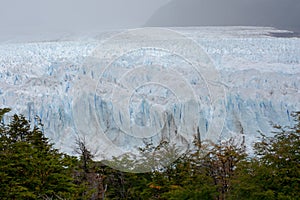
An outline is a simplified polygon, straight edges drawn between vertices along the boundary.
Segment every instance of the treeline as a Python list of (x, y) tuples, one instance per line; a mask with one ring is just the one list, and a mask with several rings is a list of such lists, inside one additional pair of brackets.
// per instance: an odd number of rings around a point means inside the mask
[(231, 140), (217, 144), (206, 141), (200, 141), (195, 138), (194, 148), (182, 156), (170, 165), (164, 167), (160, 166), (147, 173), (128, 173), (119, 171), (104, 165), (100, 162), (93, 161), (93, 156), (84, 140), (80, 137), (76, 142), (76, 152), (81, 156), (78, 158), (64, 154), (55, 149), (43, 132), (43, 125), (37, 117), (35, 126), (31, 127), (29, 122), (24, 116), (14, 115), (9, 123), (4, 124), (2, 119), (5, 113), (9, 112), (9, 109), (0, 109), (0, 171), (0, 199), (88, 199), (174, 199), (257, 199), (300, 199), (300, 113), (294, 113), (295, 127), (285, 127), (275, 126), (276, 130), (271, 138), (262, 134), (260, 139), (254, 146), (254, 152), (252, 156), (247, 155), (243, 142)]

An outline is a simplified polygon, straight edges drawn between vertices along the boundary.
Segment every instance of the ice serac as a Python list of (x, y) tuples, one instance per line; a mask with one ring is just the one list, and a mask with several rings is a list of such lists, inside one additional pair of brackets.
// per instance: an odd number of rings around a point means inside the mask
[[(115, 144), (128, 144), (127, 149), (141, 142), (137, 137), (121, 135), (118, 127), (124, 118), (120, 113), (118, 120), (111, 118), (114, 107), (113, 103), (105, 100), (105, 96), (101, 96), (101, 84), (90, 86), (90, 80), (100, 80), (99, 72), (104, 70), (103, 77), (111, 77), (110, 71), (104, 71), (106, 60), (96, 62), (99, 66), (99, 71), (90, 70), (90, 66), (85, 62), (102, 41), (98, 35), (82, 38), (53, 41), (12, 43), (0, 45), (0, 107), (12, 107), (12, 113), (21, 113), (34, 121), (34, 116), (39, 115), (43, 121), (46, 134), (57, 147), (68, 153), (72, 153), (76, 137), (82, 126), (88, 124), (95, 129), (94, 133), (89, 142), (106, 145), (106, 140)], [(246, 27), (204, 27), (202, 28), (179, 28), (173, 29), (196, 42), (207, 53), (220, 76), (220, 82), (226, 91), (226, 97), (223, 101), (226, 109), (225, 123), (220, 134), (220, 140), (235, 136), (245, 136), (247, 145), (250, 146), (256, 140), (259, 135), (258, 131), (271, 135), (272, 127), (271, 123), (285, 125), (290, 125), (294, 122), (290, 116), (291, 112), (300, 110), (300, 38), (294, 37), (275, 37), (269, 32), (286, 33), (272, 28)], [(137, 88), (137, 92), (131, 96), (132, 103), (129, 109), (133, 117), (128, 119), (134, 120), (135, 124), (142, 126), (154, 125), (158, 129), (170, 129), (172, 123), (180, 118), (182, 112), (193, 113), (193, 102), (183, 105), (178, 104), (167, 109), (174, 115), (163, 116), (159, 111), (164, 106), (176, 101), (176, 96), (162, 83), (156, 87), (152, 85)], [(200, 120), (193, 127), (204, 135), (210, 125), (212, 108), (203, 105), (199, 112)], [(135, 72), (129, 75), (132, 84), (148, 79), (156, 78), (148, 76), (145, 69), (140, 68), (140, 73)], [(111, 127), (105, 141), (97, 136), (97, 128), (102, 129), (104, 127)], [(129, 66), (136, 55), (128, 54), (119, 61), (125, 66)], [(186, 73), (184, 80), (190, 80), (190, 86), (196, 80), (193, 73)], [(78, 105), (78, 94), (93, 97), (84, 99)], [(100, 91), (91, 94), (86, 87), (93, 87)], [(78, 81), (82, 83), (80, 88), (74, 88)], [(150, 101), (160, 102), (153, 107)], [(150, 72), (160, 71), (159, 66)], [(86, 80), (80, 80), (83, 76)], [(180, 84), (180, 76), (177, 80)], [(205, 95), (202, 99), (205, 103)], [(143, 94), (148, 97), (142, 98)], [(112, 73), (123, 73), (119, 71)], [(167, 124), (162, 124), (163, 120)], [(166, 130), (171, 132), (176, 130)], [(112, 115), (116, 117), (116, 113)]]

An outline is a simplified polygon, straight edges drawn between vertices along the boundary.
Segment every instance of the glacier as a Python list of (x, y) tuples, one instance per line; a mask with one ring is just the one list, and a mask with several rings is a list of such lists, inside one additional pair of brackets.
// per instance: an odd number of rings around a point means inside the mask
[[(162, 49), (142, 49), (138, 51), (128, 52), (110, 62), (104, 58), (94, 62), (92, 56), (102, 48), (103, 42), (122, 31), (100, 33), (93, 35), (41, 41), (18, 41), (0, 44), (0, 107), (12, 108), (11, 113), (22, 114), (33, 121), (36, 115), (42, 119), (46, 135), (56, 147), (67, 153), (73, 153), (76, 137), (81, 136), (87, 137), (88, 145), (100, 154), (108, 154), (112, 152), (111, 145), (122, 147), (121, 152), (131, 151), (135, 147), (143, 144), (146, 138), (157, 141), (162, 139), (154, 134), (159, 131), (172, 134), (180, 129), (175, 125), (181, 120), (183, 132), (188, 132), (189, 138), (198, 131), (204, 139), (210, 138), (206, 135), (210, 127), (217, 128), (215, 140), (223, 140), (232, 137), (244, 137), (248, 148), (256, 141), (260, 131), (270, 136), (273, 129), (271, 123), (290, 126), (294, 123), (290, 112), (300, 111), (300, 37), (276, 37), (270, 33), (286, 33), (286, 31), (265, 27), (188, 27), (184, 28), (170, 28), (198, 45), (206, 55), (202, 59), (208, 59), (218, 75), (218, 83), (224, 93), (217, 104), (221, 105), (221, 112), (213, 115), (214, 110), (206, 97), (212, 92), (203, 87), (207, 83), (196, 75), (187, 62)], [(196, 94), (187, 92), (191, 89), (196, 93), (201, 92), (201, 104), (188, 98)], [(115, 80), (113, 89), (107, 79), (116, 79), (116, 77), (126, 81), (126, 88)], [(128, 110), (129, 114), (127, 118), (120, 114), (128, 101), (130, 101)], [(135, 90), (128, 99), (126, 91), (128, 87)], [(176, 142), (189, 143), (189, 139), (176, 138)], [(123, 125), (127, 123), (137, 125), (133, 127)], [(117, 42), (113, 49), (119, 51)], [(188, 87), (183, 86), (185, 81), (189, 82)], [(137, 87), (140, 82), (145, 83), (142, 87)], [(134, 64), (141, 67), (131, 69)], [(178, 66), (175, 70), (167, 66)], [(179, 103), (177, 99), (188, 99)], [(168, 114), (159, 111), (167, 109)], [(142, 66), (151, 65), (150, 69)], [(175, 76), (178, 71), (182, 76)], [(220, 120), (214, 116), (225, 118)], [(139, 60), (140, 56), (147, 59)], [(179, 84), (183, 87), (174, 87)], [(109, 63), (111, 68), (106, 68)], [(152, 83), (147, 86), (147, 81)], [(160, 80), (164, 83), (157, 84)], [(198, 106), (200, 110), (194, 110)], [(105, 138), (100, 134), (106, 134)]]

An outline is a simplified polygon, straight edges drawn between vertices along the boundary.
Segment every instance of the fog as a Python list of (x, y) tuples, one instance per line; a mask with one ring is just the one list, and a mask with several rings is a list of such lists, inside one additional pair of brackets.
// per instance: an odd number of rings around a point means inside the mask
[(0, 37), (5, 37), (9, 38), (27, 35), (35, 35), (49, 33), (75, 32), (94, 31), (113, 29), (131, 28), (142, 27), (149, 17), (160, 7), (167, 3), (170, 0), (87, 0), (0, 0)]
[(235, 25), (270, 26), (287, 29), (300, 29), (300, 0), (0, 0), (0, 42), (14, 38), (30, 36), (34, 37), (45, 34), (75, 33), (130, 28), (135, 28), (147, 26), (196, 26)]

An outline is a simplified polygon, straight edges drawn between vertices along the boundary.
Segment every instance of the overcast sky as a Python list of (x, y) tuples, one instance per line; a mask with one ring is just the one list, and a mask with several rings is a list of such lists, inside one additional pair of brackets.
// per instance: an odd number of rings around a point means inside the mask
[(170, 1), (168, 0), (0, 0), (0, 36), (12, 36), (50, 32), (72, 32), (111, 29), (141, 27), (151, 16), (159, 8)]
[(0, 0), (0, 39), (6, 36), (10, 38), (27, 35), (35, 35), (41, 33), (80, 32), (106, 30), (110, 29), (133, 28), (147, 26), (185, 26), (208, 25), (255, 25), (259, 26), (263, 25), (279, 27), (278, 25), (295, 26), (300, 26), (300, 0)]

